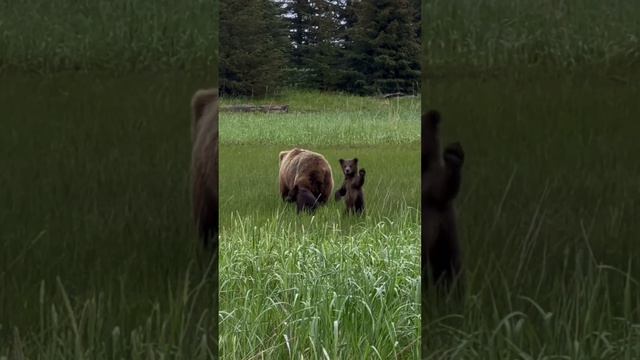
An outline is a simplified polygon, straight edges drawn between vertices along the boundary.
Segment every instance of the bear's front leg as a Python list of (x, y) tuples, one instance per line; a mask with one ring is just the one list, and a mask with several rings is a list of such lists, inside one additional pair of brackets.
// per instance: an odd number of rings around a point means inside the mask
[(358, 188), (362, 187), (364, 185), (365, 181), (365, 177), (366, 173), (365, 169), (361, 169), (359, 172), (359, 177)]
[(289, 195), (291, 189), (281, 180), (280, 181), (279, 188), (282, 200), (286, 202)]
[(445, 164), (445, 177), (442, 179), (443, 183), (441, 186), (443, 196), (445, 200), (450, 200), (456, 197), (459, 191), (461, 184), (461, 178), (462, 166), (464, 162), (464, 151), (459, 141), (448, 145), (444, 151), (443, 157)]
[(464, 162), (464, 158), (465, 156), (463, 148), (459, 142), (455, 142), (446, 146), (445, 148), (443, 157), (446, 165), (456, 168), (460, 168)]

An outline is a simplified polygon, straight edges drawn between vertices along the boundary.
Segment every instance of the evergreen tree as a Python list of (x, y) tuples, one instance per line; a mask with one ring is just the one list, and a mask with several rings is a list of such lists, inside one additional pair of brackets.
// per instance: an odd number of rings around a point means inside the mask
[(415, 26), (418, 41), (420, 44), (421, 34), (421, 29), (422, 25), (421, 16), (421, 4), (422, 0), (411, 0), (410, 3), (412, 13), (413, 23)]
[(336, 87), (340, 90), (348, 92), (358, 92), (364, 87), (365, 77), (362, 72), (355, 68), (362, 59), (355, 49), (353, 35), (357, 19), (357, 10), (358, 0), (343, 0), (341, 3), (338, 22), (339, 26), (340, 49), (337, 62), (336, 71), (337, 80)]
[(330, 89), (337, 80), (336, 77), (335, 66), (339, 56), (340, 25), (339, 20), (340, 1), (336, 0), (279, 0), (285, 10), (285, 17), (289, 23), (289, 32), (292, 45), (291, 64), (294, 69), (293, 76), (296, 78), (294, 82), (307, 87), (325, 89)]
[(278, 88), (282, 78), (288, 44), (286, 30), (278, 4), (268, 0), (221, 0), (219, 4), (220, 14), (219, 50), (220, 87), (223, 92), (232, 95), (243, 95), (264, 96), (267, 92)]
[(360, 93), (393, 92), (397, 91), (406, 92), (416, 92), (420, 74), (419, 59), (420, 49), (418, 35), (418, 24), (414, 23), (415, 13), (409, 0), (363, 0), (351, 4), (357, 20), (349, 32), (349, 40), (346, 57), (350, 67), (343, 79), (343, 85), (346, 89)]
[(293, 47), (291, 53), (291, 62), (293, 66), (298, 67), (304, 66), (306, 57), (308, 59), (308, 52), (310, 44), (310, 38), (311, 26), (313, 15), (313, 8), (310, 0), (291, 0), (287, 1), (283, 1), (286, 19), (289, 21), (289, 34)]
[(315, 87), (314, 74), (309, 64), (310, 54), (312, 48), (313, 28), (312, 26), (314, 14), (313, 3), (309, 0), (278, 0), (284, 10), (284, 18), (288, 24), (288, 30), (291, 49), (289, 63), (290, 67), (288, 83), (296, 86), (311, 87)]
[(338, 79), (339, 73), (337, 70), (340, 65), (341, 46), (340, 17), (340, 3), (337, 1), (321, 0), (316, 2), (315, 32), (314, 46), (311, 51), (310, 64), (316, 76), (316, 81), (320, 88), (324, 90), (331, 90), (335, 89)]

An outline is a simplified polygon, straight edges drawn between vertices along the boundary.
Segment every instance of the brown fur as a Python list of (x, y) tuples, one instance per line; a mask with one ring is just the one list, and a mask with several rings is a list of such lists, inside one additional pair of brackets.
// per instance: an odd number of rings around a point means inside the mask
[(339, 201), (343, 196), (345, 199), (347, 213), (358, 214), (362, 214), (365, 209), (365, 205), (363, 185), (364, 185), (366, 172), (364, 168), (358, 171), (358, 157), (350, 160), (339, 159), (340, 164), (345, 178), (343, 184), (340, 189), (336, 191), (335, 196), (336, 201)]
[[(441, 154), (439, 135), (440, 114), (436, 111), (430, 111), (422, 115), (422, 169), (423, 179), (422, 202), (422, 220), (423, 228), (422, 247), (423, 279), (427, 279), (426, 274), (427, 268), (430, 268), (433, 279), (438, 288), (448, 290), (454, 281), (461, 282), (462, 271), (461, 254), (457, 231), (456, 216), (453, 202), (459, 191), (461, 183), (461, 172), (464, 159), (464, 153), (460, 144), (456, 142), (448, 145), (444, 151), (444, 155)], [(426, 289), (428, 282), (424, 282), (422, 289)]]
[(194, 94), (191, 102), (192, 110), (192, 139), (193, 143), (192, 160), (192, 171), (193, 211), (200, 238), (206, 247), (212, 243), (214, 250), (217, 249), (218, 221), (218, 99), (218, 89), (209, 89), (205, 90), (199, 90)]
[(311, 151), (297, 148), (286, 151), (279, 152), (279, 179), (280, 193), (283, 200), (290, 202), (296, 202), (298, 212), (304, 210), (312, 212), (319, 206), (326, 203), (333, 189), (333, 181), (331, 167), (325, 158), (320, 154)]

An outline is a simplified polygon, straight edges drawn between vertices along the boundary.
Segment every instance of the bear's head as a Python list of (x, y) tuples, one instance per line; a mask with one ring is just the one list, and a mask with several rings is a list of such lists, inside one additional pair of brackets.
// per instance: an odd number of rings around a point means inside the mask
[(346, 178), (347, 177), (351, 177), (355, 175), (358, 171), (358, 158), (355, 158), (350, 160), (340, 159), (339, 160), (341, 167)]

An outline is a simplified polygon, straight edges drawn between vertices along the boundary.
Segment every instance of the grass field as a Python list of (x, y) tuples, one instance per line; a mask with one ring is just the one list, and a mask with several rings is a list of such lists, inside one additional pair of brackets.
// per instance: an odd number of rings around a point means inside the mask
[[(229, 359), (272, 358), (387, 358), (416, 359), (419, 347), (419, 181), (419, 100), (385, 101), (364, 98), (297, 92), (272, 101), (290, 103), (290, 114), (257, 115), (222, 113), (220, 119), (221, 153), (221, 239), (220, 290), (221, 312), (221, 355)], [(332, 202), (312, 216), (297, 216), (294, 205), (282, 203), (278, 190), (278, 152), (296, 146), (322, 152), (332, 165), (336, 184), (342, 181), (338, 159), (358, 157), (366, 172), (367, 217), (358, 218), (344, 216), (344, 203)]]
[(21, 2), (9, 1), (0, 1), (0, 71), (9, 72), (22, 71), (49, 74), (64, 71), (106, 71), (114, 73), (182, 71), (214, 73), (217, 56), (217, 1), (194, 1), (176, 2), (165, 0), (123, 0), (107, 1), (101, 0), (89, 2), (30, 0)]
[[(216, 58), (214, 2), (125, 1), (84, 2), (31, 0), (0, 2), (0, 175), (0, 359), (209, 359), (213, 343), (210, 287), (194, 234), (189, 204), (189, 99), (193, 90), (215, 81), (175, 71), (208, 73)], [(635, 1), (423, 0), (425, 58), (423, 103), (443, 111), (445, 140), (461, 139), (467, 154), (462, 192), (458, 200), (468, 291), (464, 304), (448, 304), (429, 298), (426, 337), (430, 359), (640, 359), (640, 270), (638, 245), (640, 197), (639, 129), (640, 6)], [(417, 358), (418, 349), (418, 143), (418, 100), (388, 101), (306, 92), (285, 92), (281, 98), (264, 100), (291, 104), (292, 114), (251, 116), (225, 113), (221, 115), (221, 349), (225, 358)], [(362, 220), (343, 217), (343, 204), (331, 204), (313, 217), (297, 215), (277, 197), (277, 152), (297, 145), (327, 154), (339, 183), (337, 158), (358, 156), (370, 175), (366, 187), (370, 214)]]
[(442, 299), (429, 298), (423, 339), (427, 344), (429, 359), (640, 359), (640, 272), (638, 238), (640, 163), (636, 160), (640, 149), (635, 134), (639, 133), (638, 73), (640, 28), (637, 18), (640, 13), (638, 2), (499, 0), (446, 2), (422, 1), (423, 41), (426, 67), (422, 74), (423, 107), (442, 110), (445, 121), (444, 130), (447, 140), (461, 140), (467, 153), (462, 190), (457, 203), (467, 276), (467, 295), (464, 302), (445, 303)]
[(189, 172), (191, 149), (189, 101), (194, 89), (210, 84), (211, 79), (191, 78), (180, 72), (161, 76), (131, 75), (118, 78), (112, 74), (62, 75), (47, 77), (19, 75), (2, 77), (0, 91), (0, 106), (4, 130), (0, 132), (0, 318), (0, 358), (60, 359), (149, 359), (160, 357), (182, 359), (209, 359), (213, 338), (209, 330), (217, 317), (209, 312), (213, 291), (204, 273), (206, 261), (199, 258), (190, 209)]
[(555, 78), (540, 76), (534, 72), (528, 78), (495, 80), (472, 78), (433, 80), (426, 84), (428, 103), (443, 112), (446, 139), (460, 139), (467, 153), (462, 192), (458, 199), (468, 290), (466, 302), (445, 304), (434, 297), (429, 299), (426, 335), (430, 359), (640, 359), (640, 268), (638, 243), (640, 203), (640, 162), (636, 159), (640, 152), (638, 114), (640, 114), (638, 76), (627, 72), (625, 81), (591, 73)]
[(561, 1), (539, 0), (483, 0), (479, 1), (467, 0), (456, 1), (436, 0), (422, 0), (423, 40), (428, 76), (450, 76), (455, 73), (468, 73), (485, 72), (513, 74), (535, 68), (556, 73), (588, 66), (595, 72), (600, 72), (604, 69), (636, 68), (640, 61), (640, 25), (637, 20), (640, 16), (640, 3), (633, 1), (604, 2), (596, 0), (567, 0)]

